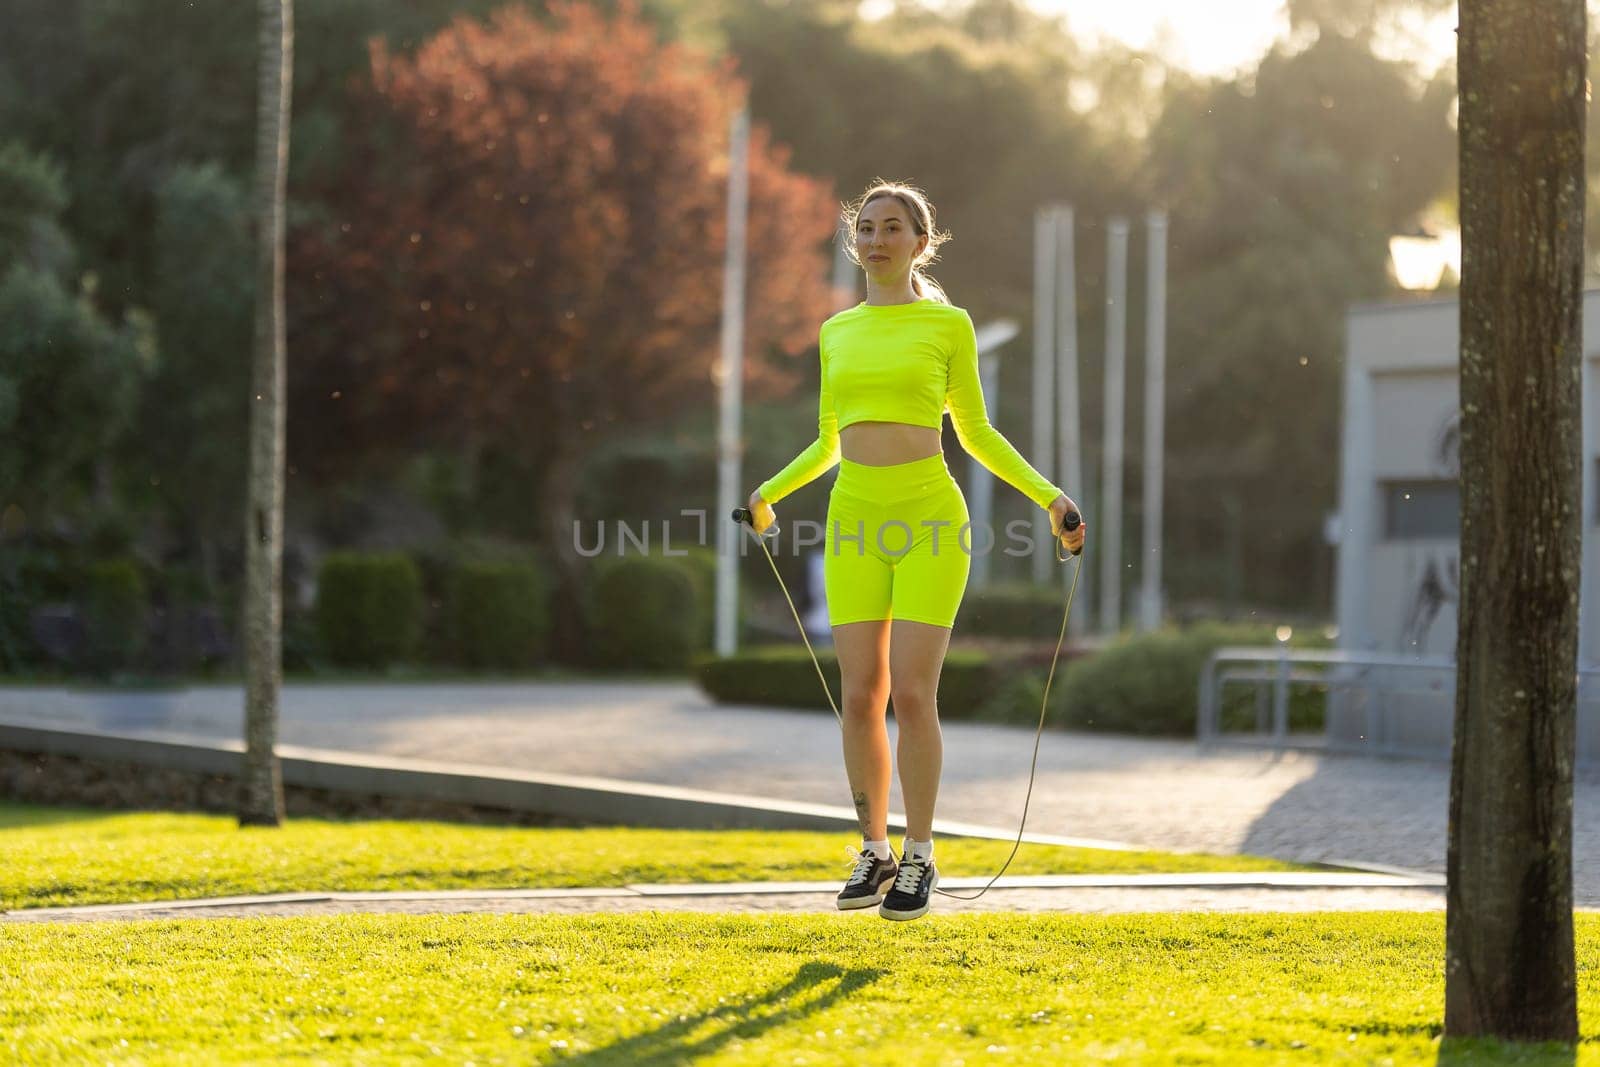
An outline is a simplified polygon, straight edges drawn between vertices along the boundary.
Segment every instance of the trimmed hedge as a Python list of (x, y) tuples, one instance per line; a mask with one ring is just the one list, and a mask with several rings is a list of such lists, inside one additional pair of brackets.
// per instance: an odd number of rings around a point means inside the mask
[[(728, 657), (702, 656), (694, 662), (694, 675), (702, 690), (716, 702), (824, 710), (830, 709), (815, 667), (803, 644), (753, 646)], [(841, 684), (837, 658), (831, 646), (818, 646), (812, 643), (834, 701), (839, 700)]]
[[(590, 591), (588, 607), (590, 627), (600, 641), (608, 640), (611, 624), (601, 616), (601, 597), (613, 571), (626, 564), (641, 562), (676, 570), (689, 581), (693, 621), (688, 620), (685, 609), (675, 605), (661, 625), (663, 629), (675, 629), (687, 626), (691, 644), (687, 657), (680, 658), (675, 650), (667, 656), (673, 670), (687, 668), (695, 655), (709, 652), (714, 643), (717, 554), (714, 550), (701, 547), (674, 549), (673, 555), (600, 555), (591, 560), (588, 576)], [(623, 661), (609, 650), (599, 649), (598, 660), (603, 665), (652, 667), (650, 655), (642, 661)], [(748, 600), (749, 589), (741, 588), (741, 600)], [(670, 642), (674, 649), (682, 642), (675, 635)]]
[[(1196, 729), (1197, 691), (1200, 673), (1209, 654), (1219, 647), (1231, 645), (1262, 646), (1276, 644), (1272, 626), (1250, 624), (1205, 623), (1186, 628), (1125, 637), (1092, 656), (1070, 664), (1052, 687), (1049, 722), (1069, 728), (1146, 735), (1193, 736)], [(1298, 686), (1291, 711), (1291, 726), (1302, 729), (1320, 723), (1321, 698)], [(1304, 648), (1327, 647), (1321, 635), (1297, 632), (1290, 646)]]
[[(756, 646), (730, 657), (701, 656), (695, 663), (695, 676), (703, 691), (716, 702), (823, 710), (831, 710), (814, 665), (804, 645)], [(1013, 673), (1010, 661), (987, 653), (953, 648), (947, 655), (940, 678), (938, 698), (940, 717), (949, 720), (995, 720), (1000, 714), (994, 703), (997, 696), (1009, 692), (1004, 680)], [(841, 700), (841, 680), (836, 654), (831, 646), (813, 646), (834, 701)]]
[(315, 610), (310, 611), (294, 610), (286, 602), (282, 620), (281, 645), (281, 655), (283, 670), (290, 672), (318, 673), (325, 667), (323, 647), (318, 631), (318, 622)]
[(991, 720), (995, 713), (991, 706), (1006, 679), (1013, 672), (1010, 661), (996, 658), (986, 653), (952, 648), (946, 655), (940, 677), (938, 689), (938, 705), (940, 716), (952, 720)]
[(1054, 585), (1016, 584), (969, 590), (962, 603), (954, 628), (955, 634), (964, 635), (1042, 639), (1047, 636), (1053, 639), (1058, 635), (1065, 607), (1066, 590)]
[[(1273, 626), (1211, 623), (1126, 638), (1094, 654), (1064, 649), (1052, 683), (1045, 723), (1050, 727), (1151, 735), (1193, 736), (1195, 726), (1197, 684), (1205, 659), (1214, 649), (1227, 645), (1265, 646), (1275, 643)], [(1046, 645), (967, 649), (951, 647), (940, 680), (939, 704), (941, 719), (985, 721), (1032, 727), (1038, 723), (1053, 640)], [(810, 658), (802, 644), (755, 647), (729, 658), (703, 657), (696, 662), (696, 677), (702, 689), (717, 702), (827, 710), (828, 705)], [(1291, 704), (1291, 728), (1304, 729), (1320, 725), (1324, 698), (1304, 685), (1295, 687)], [(840, 678), (834, 649), (825, 645), (816, 651), (834, 699), (839, 699)], [(1224, 714), (1254, 713), (1250, 696), (1237, 691)], [(1290, 643), (1296, 648), (1327, 647), (1320, 634), (1304, 633)]]
[(663, 557), (664, 561), (674, 563), (685, 570), (694, 586), (700, 621), (700, 627), (696, 637), (695, 652), (709, 651), (714, 643), (717, 555), (713, 549), (693, 547), (685, 550), (687, 554), (683, 556)]
[[(445, 668), (485, 667), (500, 670), (518, 670), (547, 660), (552, 624), (553, 584), (548, 566), (534, 547), (521, 542), (483, 535), (469, 534), (410, 550), (409, 554), (420, 571), (424, 601), (422, 645), (416, 662)], [(466, 592), (458, 587), (462, 575), (485, 567), (505, 576), (520, 592), (502, 609), (497, 595), (473, 578), (477, 599), (462, 599)], [(536, 606), (537, 620), (505, 622), (517, 635), (506, 639), (516, 649), (526, 649), (525, 639), (532, 644), (532, 652), (506, 655), (494, 650), (484, 651), (487, 643), (498, 641), (495, 618), (504, 618), (506, 609), (518, 615), (532, 615)], [(513, 572), (529, 572), (530, 576), (511, 577)], [(484, 617), (476, 624), (470, 619), (475, 613)], [(491, 636), (479, 639), (485, 631)]]
[(534, 666), (544, 660), (550, 627), (549, 608), (550, 591), (543, 571), (529, 564), (480, 562), (463, 562), (450, 578), (448, 604), (450, 640), (457, 662), (464, 666), (512, 669)]
[(421, 634), (423, 601), (420, 575), (416, 564), (404, 554), (331, 553), (323, 560), (319, 573), (316, 609), (317, 630), (322, 649), (333, 664), (343, 667), (383, 667), (408, 660), (415, 652)]
[(624, 557), (596, 567), (591, 586), (590, 613), (596, 660), (603, 665), (650, 670), (680, 670), (688, 666), (703, 636), (702, 612), (692, 571), (678, 559), (641, 556)]

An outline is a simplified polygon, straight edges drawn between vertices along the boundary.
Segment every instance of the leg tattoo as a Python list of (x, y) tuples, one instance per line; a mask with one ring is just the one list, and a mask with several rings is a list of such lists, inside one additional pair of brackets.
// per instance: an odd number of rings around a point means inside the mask
[(867, 794), (857, 790), (854, 794), (854, 803), (857, 811), (859, 824), (864, 837), (870, 836), (870, 814)]

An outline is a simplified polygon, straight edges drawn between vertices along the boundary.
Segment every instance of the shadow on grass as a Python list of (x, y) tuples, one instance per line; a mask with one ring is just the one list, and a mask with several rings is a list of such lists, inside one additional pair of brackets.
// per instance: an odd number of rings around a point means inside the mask
[(882, 971), (870, 969), (844, 970), (832, 964), (807, 963), (785, 984), (764, 994), (743, 997), (602, 1048), (560, 1059), (562, 1064), (624, 1064), (636, 1067), (673, 1067), (715, 1052), (730, 1041), (752, 1039), (776, 1027), (794, 1023), (811, 1014), (817, 1013), (884, 976)]
[(1437, 1061), (1438, 1067), (1479, 1067), (1483, 1065), (1515, 1064), (1521, 1067), (1572, 1067), (1576, 1062), (1577, 1053), (1576, 1046), (1557, 1043), (1521, 1043), (1479, 1038), (1446, 1038), (1441, 1043)]

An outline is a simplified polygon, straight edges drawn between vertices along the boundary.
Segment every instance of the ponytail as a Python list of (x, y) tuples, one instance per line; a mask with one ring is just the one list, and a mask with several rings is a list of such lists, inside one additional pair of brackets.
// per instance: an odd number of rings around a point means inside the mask
[(939, 284), (919, 269), (913, 269), (911, 273), (911, 284), (913, 291), (917, 296), (929, 299), (939, 303), (950, 304), (951, 300)]

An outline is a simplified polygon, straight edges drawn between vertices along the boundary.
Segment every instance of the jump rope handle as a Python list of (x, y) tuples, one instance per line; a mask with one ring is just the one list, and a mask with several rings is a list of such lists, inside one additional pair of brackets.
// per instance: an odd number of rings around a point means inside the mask
[[(1075, 531), (1082, 525), (1081, 515), (1076, 511), (1070, 511), (1063, 518), (1061, 532), (1068, 533)], [(1072, 557), (1081, 555), (1082, 546), (1071, 552)], [(1057, 542), (1059, 543), (1059, 536)]]
[[(754, 533), (754, 517), (752, 511), (747, 507), (740, 507), (733, 509), (732, 520), (738, 523), (749, 526)], [(776, 536), (778, 529), (778, 524), (775, 520), (767, 530), (758, 534), (758, 536), (769, 537)]]

